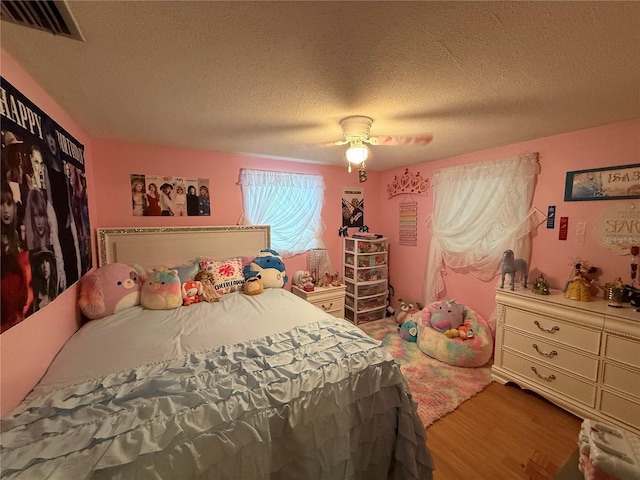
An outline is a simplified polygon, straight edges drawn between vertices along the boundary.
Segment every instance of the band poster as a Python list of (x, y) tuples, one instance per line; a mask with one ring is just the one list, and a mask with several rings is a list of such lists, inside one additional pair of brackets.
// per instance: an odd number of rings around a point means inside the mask
[(1, 149), (1, 275), (1, 332), (5, 331), (46, 306), (92, 267), (89, 219), (84, 159), (84, 146), (4, 79), (0, 78)]
[(205, 179), (136, 174), (131, 174), (132, 210), (134, 216), (210, 216), (210, 199), (209, 180)]
[(342, 202), (342, 227), (362, 227), (364, 224), (364, 205), (363, 188), (359, 187), (343, 187)]

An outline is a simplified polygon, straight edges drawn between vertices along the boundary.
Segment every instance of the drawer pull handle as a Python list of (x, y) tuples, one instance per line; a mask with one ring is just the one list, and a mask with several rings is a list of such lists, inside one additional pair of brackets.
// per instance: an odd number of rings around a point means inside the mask
[(333, 304), (332, 302), (331, 302), (328, 307), (324, 305), (321, 305), (322, 309), (326, 311), (330, 310)]
[(544, 380), (548, 382), (552, 381), (556, 379), (555, 375), (551, 374), (550, 375), (546, 377), (538, 373), (535, 367), (533, 366), (532, 365), (531, 369), (539, 378)]
[(537, 320), (533, 322), (539, 329), (547, 333), (553, 334), (554, 333), (557, 331), (561, 330), (560, 329), (558, 326), (554, 326), (551, 328), (547, 328), (541, 327), (539, 322)]
[(541, 355), (548, 358), (553, 358), (553, 356), (558, 355), (558, 352), (554, 350), (553, 350), (550, 352), (545, 352), (541, 351), (537, 345), (538, 344), (532, 344), (533, 348)]

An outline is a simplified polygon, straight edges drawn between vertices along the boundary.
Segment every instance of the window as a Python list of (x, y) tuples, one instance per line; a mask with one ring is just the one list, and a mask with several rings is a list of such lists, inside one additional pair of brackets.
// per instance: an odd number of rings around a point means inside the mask
[(252, 225), (271, 225), (271, 246), (283, 256), (293, 256), (314, 248), (324, 248), (322, 237), (325, 227), (321, 214), (324, 201), (325, 184), (322, 176), (246, 169), (240, 171), (240, 182), (243, 197), (244, 223)]
[(536, 176), (539, 170), (538, 154), (526, 154), (516, 157), (475, 164), (458, 166), (437, 170), (433, 177), (434, 210), (431, 216), (427, 219), (432, 231), (425, 283), (425, 299), (427, 303), (437, 300), (444, 287), (443, 274), (445, 265), (454, 268), (463, 269), (482, 280), (489, 281), (498, 273), (503, 251), (512, 248), (518, 257), (528, 259), (530, 251), (530, 232), (546, 218), (541, 212), (531, 206)]

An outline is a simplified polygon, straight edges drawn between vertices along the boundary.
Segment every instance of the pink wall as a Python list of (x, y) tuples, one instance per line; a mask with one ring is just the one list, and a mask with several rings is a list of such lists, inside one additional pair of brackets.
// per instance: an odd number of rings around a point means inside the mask
[[(32, 315), (0, 336), (0, 416), (9, 412), (29, 391), (39, 380), (50, 363), (61, 347), (79, 326), (79, 315), (75, 308), (77, 289), (75, 285), (69, 288), (52, 303), (43, 310)], [(47, 93), (43, 91), (5, 51), (1, 50), (0, 63), (1, 75), (18, 89), (79, 141), (85, 145), (85, 154), (88, 184), (91, 224), (95, 223), (95, 200), (91, 168), (92, 151), (90, 138), (82, 130)]]
[[(323, 236), (334, 270), (340, 271), (341, 263), (342, 240), (338, 235), (338, 229), (341, 225), (341, 200), (343, 187), (359, 185), (356, 172), (349, 174), (345, 165), (337, 167), (251, 157), (220, 153), (100, 140), (94, 140), (94, 174), (100, 181), (96, 184), (98, 227), (235, 225), (239, 223), (242, 213), (242, 193), (238, 184), (240, 168), (248, 168), (322, 175), (326, 183), (325, 202), (322, 215), (327, 228)], [(130, 195), (130, 175), (135, 173), (204, 178), (209, 178), (211, 195), (211, 217), (136, 217), (132, 215)], [(368, 171), (368, 181), (363, 184), (366, 208), (365, 222), (373, 230), (378, 229), (379, 187), (379, 173)], [(307, 269), (308, 254), (284, 259), (290, 279), (295, 271)]]
[[(594, 234), (594, 224), (605, 210), (631, 202), (618, 200), (575, 202), (564, 202), (564, 184), (567, 171), (637, 163), (640, 157), (640, 119), (545, 138), (433, 162), (426, 162), (409, 168), (412, 173), (420, 172), (422, 176), (431, 179), (435, 170), (445, 167), (506, 158), (526, 152), (539, 152), (541, 169), (532, 205), (546, 215), (548, 205), (556, 205), (556, 227), (548, 230), (545, 223), (539, 226), (534, 240), (530, 265), (533, 275), (542, 272), (554, 288), (562, 288), (570, 272), (569, 263), (574, 256), (587, 260), (603, 269), (602, 281), (607, 283), (619, 275), (628, 282), (630, 257), (618, 255), (600, 246)], [(419, 217), (419, 238), (417, 247), (402, 246), (398, 244), (398, 211), (402, 196), (387, 199), (386, 186), (404, 172), (404, 168), (385, 171), (380, 176), (380, 226), (390, 238), (390, 281), (395, 288), (394, 304), (402, 297), (424, 302), (424, 277), (430, 234), (427, 230), (425, 218), (433, 209), (432, 191), (425, 197), (417, 196)], [(468, 274), (448, 269), (445, 276), (446, 296), (472, 307), (487, 319), (495, 309), (494, 292), (498, 277), (489, 282), (483, 282)], [(569, 216), (569, 235), (566, 241), (558, 240), (558, 225), (560, 216)], [(584, 245), (575, 245), (575, 225), (581, 221), (586, 222), (587, 231)]]
[[(358, 185), (356, 173), (349, 175), (344, 166), (334, 167), (297, 163), (201, 151), (90, 139), (73, 120), (2, 50), (1, 61), (2, 75), (85, 145), (86, 166), (95, 259), (95, 227), (216, 225), (236, 224), (242, 212), (241, 191), (237, 183), (240, 169), (244, 167), (323, 175), (327, 186), (323, 214), (327, 229), (324, 238), (335, 270), (340, 272), (342, 242), (336, 234), (341, 222), (341, 195), (343, 187)], [(541, 225), (533, 242), (532, 269), (544, 272), (556, 288), (562, 285), (568, 276), (570, 258), (579, 255), (604, 269), (604, 280), (620, 275), (627, 279), (630, 257), (618, 257), (600, 247), (590, 235), (595, 219), (606, 209), (620, 202), (614, 201), (564, 203), (563, 198), (565, 171), (634, 163), (640, 158), (640, 119), (577, 132), (413, 166), (410, 170), (431, 178), (436, 169), (449, 166), (498, 159), (529, 151), (539, 151), (541, 170), (533, 204), (545, 214), (548, 205), (557, 205), (557, 216), (570, 216), (569, 241), (558, 241), (558, 229), (550, 230)], [(39, 379), (55, 354), (77, 327), (80, 318), (75, 305), (77, 290), (73, 285), (51, 305), (0, 336), (0, 416), (8, 413)], [(423, 299), (425, 261), (428, 249), (429, 236), (424, 220), (432, 208), (431, 192), (425, 197), (416, 197), (419, 204), (419, 242), (417, 247), (398, 246), (398, 205), (402, 197), (387, 199), (386, 185), (405, 171), (401, 168), (379, 173), (371, 171), (365, 186), (366, 222), (373, 231), (383, 233), (390, 238), (390, 280), (396, 291), (394, 303), (401, 297), (419, 300)], [(132, 173), (209, 178), (212, 196), (212, 215), (208, 217), (134, 217), (131, 211), (129, 177)], [(493, 310), (495, 281), (481, 282), (464, 273), (448, 271), (445, 280), (447, 295), (473, 307), (487, 318)], [(575, 246), (573, 240), (576, 222), (587, 221), (587, 240), (585, 246)], [(287, 270), (291, 273), (307, 267), (307, 255), (300, 255), (286, 260)]]

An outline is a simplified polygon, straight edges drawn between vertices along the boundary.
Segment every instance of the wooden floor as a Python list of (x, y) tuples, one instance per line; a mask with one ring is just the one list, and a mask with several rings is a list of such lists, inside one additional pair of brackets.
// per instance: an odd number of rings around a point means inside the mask
[(427, 444), (433, 456), (436, 468), (433, 480), (541, 480), (552, 479), (577, 448), (578, 435), (582, 420), (536, 395), (511, 384), (504, 386), (494, 382), (483, 391), (464, 403), (457, 409), (427, 428)]

